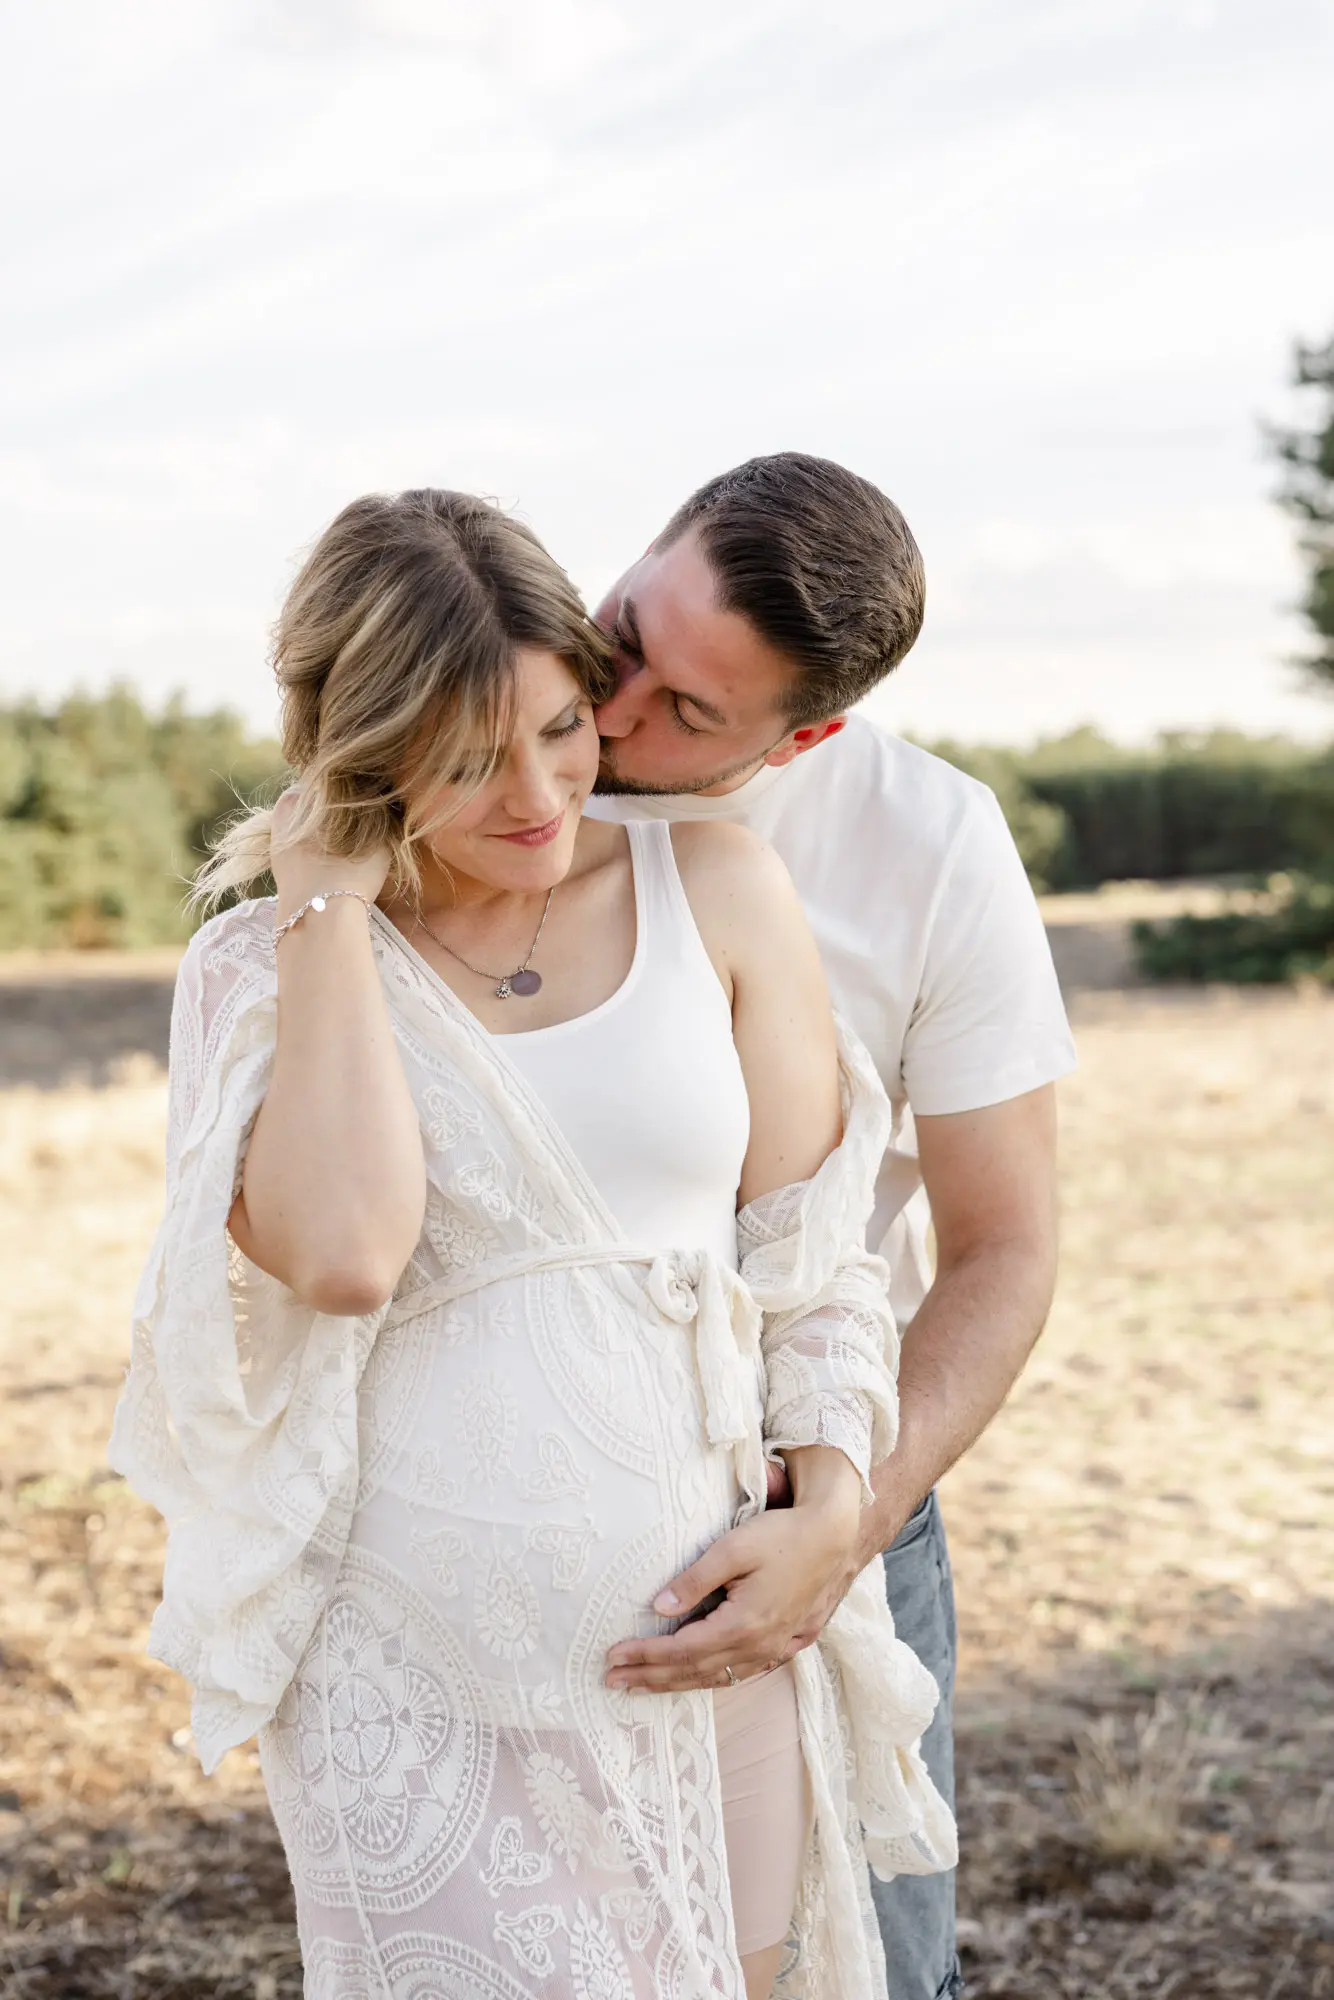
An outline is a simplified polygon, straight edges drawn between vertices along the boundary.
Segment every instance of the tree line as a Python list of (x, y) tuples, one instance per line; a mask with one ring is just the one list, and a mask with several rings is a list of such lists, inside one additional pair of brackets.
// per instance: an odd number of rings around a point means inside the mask
[[(1087, 889), (1108, 880), (1208, 877), (1269, 884), (1268, 910), (1140, 927), (1138, 941), (1144, 967), (1158, 977), (1287, 978), (1306, 973), (1334, 982), (1334, 744), (1322, 751), (1231, 732), (1164, 736), (1146, 749), (1126, 749), (1087, 728), (1020, 750), (944, 742), (930, 747), (993, 786), (1038, 890)], [(98, 697), (76, 694), (50, 707), (29, 701), (0, 707), (0, 949), (129, 946), (181, 942), (189, 931), (184, 892), (212, 837), (232, 811), (278, 792), (285, 778), (279, 745), (253, 735), (225, 708), (193, 715), (178, 698), (153, 712), (126, 686)], [(1282, 471), (1278, 500), (1296, 520), (1307, 582), (1302, 604), (1313, 641), (1302, 662), (1316, 680), (1334, 690), (1334, 337), (1322, 346), (1297, 345), (1293, 380), (1305, 399), (1305, 422), (1269, 433), (1269, 446)]]
[(253, 737), (236, 716), (224, 709), (193, 715), (178, 698), (154, 713), (123, 685), (101, 696), (73, 695), (51, 707), (27, 701), (0, 708), (0, 949), (134, 947), (183, 941), (191, 927), (182, 905), (190, 879), (214, 833), (240, 805), (278, 791), (284, 767), (277, 743)]
[[(232, 813), (277, 794), (286, 777), (277, 742), (252, 735), (227, 709), (193, 715), (179, 699), (154, 712), (125, 686), (101, 696), (75, 695), (47, 708), (29, 701), (0, 708), (0, 949), (131, 947), (181, 942), (191, 927), (183, 904), (188, 884), (212, 837)], [(1334, 752), (1229, 732), (1166, 736), (1144, 749), (1126, 749), (1088, 728), (1022, 750), (939, 743), (929, 746), (994, 788), (1037, 890), (1089, 889), (1106, 880), (1222, 877), (1243, 885), (1263, 882), (1279, 872), (1314, 873), (1334, 850)]]

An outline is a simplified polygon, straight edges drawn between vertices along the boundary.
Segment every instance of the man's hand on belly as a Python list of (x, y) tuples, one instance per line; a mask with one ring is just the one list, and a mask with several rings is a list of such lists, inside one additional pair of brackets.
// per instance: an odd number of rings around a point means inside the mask
[(737, 1682), (786, 1661), (817, 1639), (861, 1565), (855, 1518), (844, 1511), (797, 1505), (770, 1512), (727, 1532), (660, 1593), (653, 1606), (664, 1616), (684, 1617), (720, 1587), (727, 1595), (717, 1609), (663, 1637), (620, 1642), (609, 1651), (606, 1684), (611, 1687), (665, 1692), (727, 1686), (729, 1666)]

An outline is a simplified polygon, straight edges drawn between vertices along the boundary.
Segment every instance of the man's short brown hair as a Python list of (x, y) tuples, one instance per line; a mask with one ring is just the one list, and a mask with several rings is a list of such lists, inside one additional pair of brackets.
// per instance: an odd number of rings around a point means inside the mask
[(899, 508), (873, 484), (831, 461), (792, 451), (752, 459), (704, 484), (673, 516), (657, 543), (662, 548), (694, 529), (716, 582), (719, 606), (747, 618), (762, 638), (790, 661), (799, 673), (788, 717), (797, 727), (822, 721), (854, 705), (908, 653), (920, 631), (924, 615), (925, 579), (921, 553)]

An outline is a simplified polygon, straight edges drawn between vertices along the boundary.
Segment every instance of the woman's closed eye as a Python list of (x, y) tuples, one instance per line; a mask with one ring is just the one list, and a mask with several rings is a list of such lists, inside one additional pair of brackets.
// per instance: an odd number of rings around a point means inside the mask
[(570, 737), (584, 727), (587, 719), (580, 710), (576, 710), (566, 721), (548, 727), (543, 733), (548, 740), (564, 739)]

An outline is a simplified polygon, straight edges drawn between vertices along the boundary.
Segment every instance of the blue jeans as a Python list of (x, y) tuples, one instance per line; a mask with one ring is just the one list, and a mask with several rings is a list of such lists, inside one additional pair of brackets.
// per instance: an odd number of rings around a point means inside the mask
[[(884, 1556), (887, 1594), (898, 1634), (932, 1672), (940, 1685), (940, 1703), (921, 1744), (930, 1774), (951, 1807), (955, 1801), (952, 1713), (957, 1641), (951, 1570), (939, 1505), (934, 1491), (912, 1516)], [(955, 1941), (955, 1875), (951, 1872), (921, 1877), (903, 1876), (886, 1883), (872, 1876), (871, 1887), (887, 1963), (889, 1994), (896, 2000), (957, 2000), (964, 1990)]]

